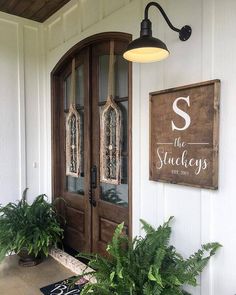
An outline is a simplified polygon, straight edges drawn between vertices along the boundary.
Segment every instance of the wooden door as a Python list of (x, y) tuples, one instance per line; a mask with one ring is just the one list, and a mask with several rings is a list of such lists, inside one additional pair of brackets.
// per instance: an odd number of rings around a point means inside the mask
[[(61, 197), (65, 200), (60, 202), (59, 210), (66, 220), (64, 244), (66, 250), (78, 252), (92, 252), (105, 254), (107, 243), (111, 240), (115, 227), (124, 220), (126, 232), (130, 234), (131, 222), (131, 163), (130, 150), (131, 136), (130, 132), (131, 128), (131, 106), (129, 85), (130, 77), (130, 65), (123, 59), (122, 54), (126, 47), (130, 37), (128, 34), (107, 33), (88, 40), (68, 53), (56, 67), (52, 74), (52, 128), (53, 188), (53, 195), (54, 199)], [(107, 97), (107, 89), (109, 46), (111, 38), (115, 41), (115, 53), (116, 57), (115, 76), (116, 83), (115, 100), (122, 112), (122, 148), (121, 159), (122, 163), (121, 174), (121, 184), (116, 186), (100, 182), (100, 113)], [(71, 72), (71, 61), (74, 56), (76, 60), (76, 109), (81, 115), (81, 142), (82, 150), (81, 172), (78, 178), (66, 175), (65, 135), (65, 120), (69, 107), (69, 99)]]
[(54, 193), (54, 198), (58, 198), (62, 197), (63, 201), (60, 199), (60, 213), (64, 219), (64, 245), (69, 251), (73, 250), (77, 252), (82, 251), (90, 251), (91, 247), (91, 208), (88, 197), (90, 186), (90, 105), (90, 94), (88, 85), (89, 75), (89, 49), (85, 48), (78, 53), (75, 57), (76, 65), (75, 77), (76, 83), (75, 100), (76, 108), (80, 115), (81, 121), (80, 125), (81, 157), (81, 163), (80, 168), (81, 172), (78, 178), (66, 175), (66, 153), (65, 149), (66, 143), (66, 134), (65, 127), (66, 117), (69, 111), (70, 103), (69, 99), (71, 88), (71, 71), (72, 73), (71, 61), (64, 66), (54, 81), (53, 104), (53, 149), (54, 165), (53, 169)]
[(121, 112), (122, 121), (121, 128), (121, 184), (118, 185), (101, 182), (100, 177), (100, 117), (102, 109), (106, 102), (108, 94), (108, 77), (109, 59), (110, 41), (105, 41), (97, 44), (92, 47), (92, 66), (93, 70), (92, 75), (92, 151), (92, 162), (95, 169), (97, 169), (97, 181), (96, 185), (92, 187), (92, 194), (95, 201), (92, 212), (92, 251), (104, 254), (108, 243), (111, 239), (115, 229), (119, 223), (124, 222), (125, 224), (126, 233), (128, 234), (129, 220), (129, 161), (129, 138), (128, 134), (129, 130), (128, 124), (129, 120), (129, 83), (128, 70), (129, 66), (127, 61), (123, 59), (122, 54), (127, 46), (127, 42), (115, 42), (115, 86), (115, 101)]

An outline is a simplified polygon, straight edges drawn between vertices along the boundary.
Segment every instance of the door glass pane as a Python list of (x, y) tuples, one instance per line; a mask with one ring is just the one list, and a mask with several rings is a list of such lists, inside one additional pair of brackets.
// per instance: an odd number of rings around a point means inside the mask
[[(116, 56), (115, 77), (115, 98), (116, 102), (120, 109), (122, 114), (121, 125), (121, 184), (117, 185), (100, 182), (100, 198), (105, 201), (122, 206), (127, 207), (128, 205), (128, 63), (120, 56)], [(109, 55), (99, 56), (99, 102), (100, 115), (103, 106), (107, 98), (108, 77), (109, 59)], [(122, 101), (118, 100), (122, 97)]]
[[(128, 62), (120, 55), (116, 55), (115, 58), (115, 86), (114, 84), (115, 90), (115, 97), (120, 98), (127, 97), (128, 95)], [(101, 102), (106, 100), (107, 99), (108, 85), (108, 81), (109, 59), (109, 55), (104, 55), (99, 57), (99, 101)]]
[(106, 101), (108, 93), (108, 73), (109, 61), (109, 57), (108, 55), (104, 55), (99, 57), (99, 101)]
[(128, 186), (127, 184), (113, 185), (114, 184), (101, 183), (100, 186), (101, 191), (100, 198), (104, 201), (110, 202), (110, 203), (126, 207), (128, 206)]
[[(75, 101), (76, 105), (76, 108), (80, 115), (80, 135), (81, 149), (80, 147), (81, 153), (81, 161), (80, 170), (81, 172), (79, 176), (80, 177), (66, 176), (66, 190), (69, 192), (78, 193), (76, 194), (84, 195), (84, 70), (83, 65), (81, 65), (77, 67), (76, 72), (76, 97)], [(64, 99), (65, 113), (65, 117), (69, 110), (70, 104), (70, 95), (71, 75), (70, 75), (65, 79), (64, 84)]]
[(115, 72), (116, 70), (115, 81), (115, 96), (119, 98), (128, 97), (128, 61), (124, 59), (122, 55), (117, 55), (116, 57)]

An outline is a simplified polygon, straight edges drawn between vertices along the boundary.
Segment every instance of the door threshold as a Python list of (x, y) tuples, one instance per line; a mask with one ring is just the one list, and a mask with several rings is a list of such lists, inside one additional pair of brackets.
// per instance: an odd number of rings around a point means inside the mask
[[(73, 272), (77, 275), (81, 275), (84, 273), (90, 272), (93, 271), (92, 269), (82, 262), (80, 261), (76, 258), (63, 251), (62, 250), (57, 248), (53, 248), (52, 250), (51, 248), (49, 255), (65, 267)], [(84, 278), (88, 280), (88, 281), (92, 283), (96, 282), (96, 280), (93, 276), (89, 275), (84, 275)]]

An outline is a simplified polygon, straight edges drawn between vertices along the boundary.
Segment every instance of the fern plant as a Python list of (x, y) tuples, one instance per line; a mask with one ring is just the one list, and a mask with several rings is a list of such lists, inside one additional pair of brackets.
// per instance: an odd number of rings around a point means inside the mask
[(132, 243), (123, 233), (124, 223), (120, 224), (116, 229), (112, 240), (107, 249), (110, 258), (105, 258), (98, 255), (78, 255), (81, 257), (89, 259), (89, 266), (96, 271), (88, 273), (94, 276), (98, 282), (94, 284), (90, 283), (86, 284), (80, 295), (90, 294), (109, 295), (177, 295), (190, 294), (183, 290), (183, 285), (188, 284), (193, 286), (197, 285), (197, 277), (206, 265), (210, 258), (217, 250), (221, 245), (218, 243), (211, 243), (203, 245), (202, 248), (185, 260), (176, 250), (173, 246), (169, 245), (169, 241), (171, 233), (171, 228), (169, 224), (172, 219), (172, 217), (156, 230), (143, 220), (141, 220), (143, 228), (146, 233), (146, 237), (136, 237)]
[(19, 253), (21, 250), (26, 249), (29, 253), (36, 257), (40, 255), (48, 256), (49, 250), (50, 247), (60, 242), (63, 236), (63, 231), (60, 226), (54, 206), (46, 201), (47, 196), (43, 194), (38, 196), (31, 205), (26, 202), (26, 189), (23, 193), (22, 199), (16, 203), (9, 203), (5, 206), (0, 206), (0, 262), (4, 259), (5, 255), (9, 252)]

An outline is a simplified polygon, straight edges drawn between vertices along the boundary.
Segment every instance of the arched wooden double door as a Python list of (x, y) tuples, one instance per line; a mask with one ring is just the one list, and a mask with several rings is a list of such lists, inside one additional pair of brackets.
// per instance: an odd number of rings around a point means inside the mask
[[(131, 67), (121, 56), (130, 40), (130, 35), (121, 33), (105, 33), (96, 35), (81, 42), (75, 46), (62, 58), (53, 71), (51, 76), (52, 90), (52, 158), (53, 198), (62, 197), (66, 202), (60, 202), (60, 213), (66, 218), (64, 243), (67, 248), (78, 251), (94, 252), (104, 254), (108, 242), (110, 241), (115, 228), (118, 224), (124, 221), (126, 230), (130, 236), (131, 232), (131, 90)], [(107, 100), (109, 56), (110, 41), (114, 39), (115, 67), (115, 101), (121, 112), (121, 139), (120, 170), (121, 180), (119, 185), (100, 182), (100, 113)], [(76, 109), (80, 115), (80, 135), (81, 151), (80, 172), (78, 177), (71, 176), (66, 174), (66, 137), (65, 124), (70, 105), (71, 65), (73, 57), (75, 60), (75, 99)]]

